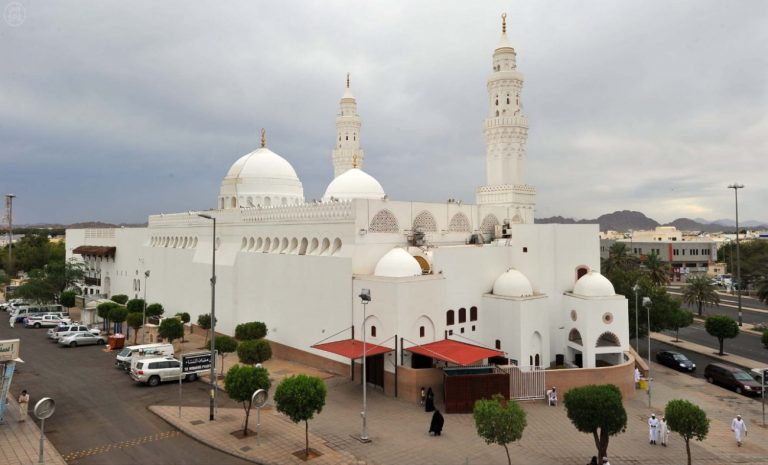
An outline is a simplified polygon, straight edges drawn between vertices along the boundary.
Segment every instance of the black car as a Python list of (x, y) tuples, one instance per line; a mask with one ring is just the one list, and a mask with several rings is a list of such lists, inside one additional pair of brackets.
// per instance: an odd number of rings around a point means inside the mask
[(696, 365), (684, 355), (677, 352), (669, 351), (661, 351), (656, 354), (656, 359), (658, 363), (679, 371), (692, 372), (696, 370)]

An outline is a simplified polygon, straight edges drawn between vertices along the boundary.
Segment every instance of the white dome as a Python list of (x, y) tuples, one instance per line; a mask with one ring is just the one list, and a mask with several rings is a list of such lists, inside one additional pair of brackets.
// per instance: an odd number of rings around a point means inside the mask
[(374, 275), (384, 277), (400, 277), (419, 276), (423, 273), (421, 267), (415, 258), (402, 248), (394, 248), (382, 257), (378, 262), (375, 268)]
[(324, 201), (330, 201), (332, 197), (341, 200), (345, 200), (357, 198), (368, 199), (380, 199), (384, 197), (385, 193), (380, 183), (373, 177), (358, 168), (352, 168), (335, 178), (328, 186), (323, 198)]
[(599, 273), (594, 271), (591, 271), (580, 278), (576, 283), (573, 290), (573, 294), (582, 296), (593, 297), (611, 296), (615, 295), (615, 291), (611, 282), (605, 277)]
[(525, 297), (533, 295), (532, 285), (526, 276), (518, 270), (512, 268), (499, 276), (494, 283), (492, 292), (495, 295), (510, 297)]
[(220, 202), (222, 208), (246, 207), (259, 205), (272, 206), (300, 203), (304, 203), (303, 187), (292, 165), (286, 160), (264, 146), (240, 158), (232, 165), (222, 183), (220, 191)]

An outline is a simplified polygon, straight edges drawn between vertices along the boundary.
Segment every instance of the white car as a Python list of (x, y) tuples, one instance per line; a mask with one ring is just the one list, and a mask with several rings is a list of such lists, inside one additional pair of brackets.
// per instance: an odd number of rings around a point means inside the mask
[(78, 332), (59, 339), (58, 343), (63, 346), (68, 347), (75, 347), (83, 345), (105, 345), (108, 339), (102, 335), (95, 335), (89, 332)]
[(198, 372), (190, 372), (182, 375), (181, 362), (173, 357), (151, 357), (133, 360), (130, 375), (134, 381), (144, 383), (150, 386), (154, 387), (165, 381), (178, 381), (181, 377), (186, 381), (195, 381), (198, 377)]
[(98, 335), (102, 332), (98, 329), (89, 329), (86, 325), (80, 324), (66, 324), (64, 325), (60, 325), (54, 328), (50, 328), (47, 332), (47, 337), (54, 341), (58, 341), (61, 337), (65, 337), (78, 332), (89, 332), (95, 335)]
[(46, 327), (56, 327), (62, 324), (70, 324), (72, 320), (59, 314), (47, 314), (45, 315), (32, 315), (25, 318), (24, 322), (24, 326), (37, 328)]

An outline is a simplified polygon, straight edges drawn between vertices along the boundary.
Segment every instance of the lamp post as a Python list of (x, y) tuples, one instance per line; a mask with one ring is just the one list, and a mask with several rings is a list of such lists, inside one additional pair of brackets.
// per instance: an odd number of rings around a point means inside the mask
[(651, 361), (650, 340), (651, 342), (650, 333), (650, 311), (652, 302), (649, 297), (643, 297), (643, 305), (647, 310), (647, 328), (648, 332), (647, 337), (647, 343), (648, 373), (647, 378), (648, 384), (648, 407), (651, 408)]
[(735, 198), (736, 235), (736, 250), (737, 272), (737, 291), (738, 313), (738, 325), (742, 327), (742, 309), (741, 288), (742, 286), (740, 270), (740, 258), (739, 233), (738, 200), (738, 190), (745, 187), (742, 184), (735, 183), (728, 186), (728, 188), (734, 190)]
[(363, 410), (361, 413), (363, 425), (360, 440), (363, 442), (368, 442), (370, 441), (367, 428), (367, 384), (366, 361), (367, 350), (366, 343), (366, 330), (365, 326), (366, 318), (366, 306), (371, 300), (371, 294), (370, 289), (362, 289), (359, 296), (361, 300), (363, 307), (362, 334), (363, 350), (362, 376), (363, 392)]
[(147, 296), (146, 298), (147, 292), (147, 279), (150, 275), (150, 270), (145, 270), (144, 275), (144, 287), (143, 308), (143, 312), (142, 335), (142, 342), (146, 344), (146, 332), (147, 334), (146, 326), (146, 322)]
[(636, 350), (639, 355), (639, 339), (638, 322), (639, 316), (638, 293), (640, 289), (639, 284), (635, 283), (632, 288), (635, 294), (636, 299), (635, 300), (635, 328)]
[[(210, 349), (212, 360), (215, 360), (215, 326), (216, 322), (215, 313), (215, 297), (216, 275), (215, 261), (216, 251), (216, 218), (212, 216), (198, 213), (197, 216), (214, 221), (213, 222), (212, 245), (212, 272), (210, 280), (211, 284), (211, 317), (210, 340)], [(210, 403), (209, 420), (214, 421), (216, 382), (215, 373), (215, 364), (211, 362), (210, 375)]]
[(7, 213), (8, 229), (8, 273), (11, 278), (13, 277), (12, 255), (13, 241), (12, 224), (13, 220), (12, 215), (12, 210), (13, 200), (16, 196), (13, 194), (6, 194)]

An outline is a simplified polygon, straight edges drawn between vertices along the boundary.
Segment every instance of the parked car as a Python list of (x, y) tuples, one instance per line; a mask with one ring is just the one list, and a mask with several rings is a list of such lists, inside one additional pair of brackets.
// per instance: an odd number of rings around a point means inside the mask
[(60, 314), (44, 314), (42, 315), (33, 315), (24, 319), (24, 326), (37, 328), (46, 327), (56, 327), (60, 324), (68, 324), (72, 321)]
[(174, 349), (172, 344), (166, 343), (156, 343), (152, 344), (148, 344), (129, 346), (125, 347), (116, 355), (115, 366), (129, 372), (134, 358), (151, 356), (152, 358), (174, 355)]
[(130, 374), (131, 377), (134, 381), (144, 383), (152, 387), (156, 386), (165, 381), (177, 381), (181, 378), (187, 381), (195, 381), (200, 372), (193, 372), (182, 374), (181, 362), (173, 357), (153, 357), (149, 358), (135, 359), (132, 364)]
[(86, 325), (80, 324), (63, 324), (65, 325), (60, 325), (54, 328), (50, 328), (47, 332), (47, 337), (55, 341), (62, 337), (65, 337), (78, 332), (89, 332), (95, 335), (99, 335), (101, 333), (99, 329), (89, 329)]
[(714, 384), (731, 389), (740, 394), (757, 396), (762, 394), (762, 388), (760, 384), (756, 382), (750, 374), (740, 368), (718, 363), (708, 364), (703, 373), (707, 381)]
[(75, 347), (83, 345), (102, 345), (106, 344), (107, 340), (106, 336), (93, 334), (89, 332), (77, 332), (64, 337), (60, 337), (58, 343), (66, 347)]
[(52, 305), (32, 306), (16, 307), (11, 317), (15, 320), (15, 323), (23, 323), (25, 317), (35, 315), (59, 313), (66, 317), (70, 316), (66, 311), (65, 313), (62, 306), (58, 304), (50, 304)]
[(661, 351), (656, 354), (656, 359), (658, 363), (679, 371), (690, 372), (695, 371), (696, 367), (695, 363), (694, 363), (684, 355), (680, 353), (672, 351)]

